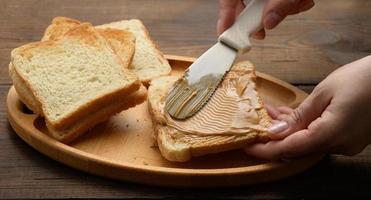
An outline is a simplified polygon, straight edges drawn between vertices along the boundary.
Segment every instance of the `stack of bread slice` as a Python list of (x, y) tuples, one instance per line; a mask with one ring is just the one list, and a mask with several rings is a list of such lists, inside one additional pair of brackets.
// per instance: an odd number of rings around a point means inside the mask
[[(67, 143), (72, 141), (95, 125), (107, 119), (114, 114), (143, 102), (146, 98), (147, 91), (142, 83), (148, 83), (152, 78), (170, 73), (170, 66), (160, 51), (149, 37), (145, 28), (139, 20), (116, 22), (124, 25), (141, 24), (140, 30), (131, 31), (126, 28), (119, 28), (116, 24), (114, 28), (105, 27), (97, 28), (88, 23), (82, 23), (73, 19), (58, 16), (47, 29), (41, 41), (28, 44), (15, 49), (11, 53), (11, 62), (9, 66), (9, 72), (16, 90), (21, 100), (35, 113), (45, 118), (46, 124), (51, 136), (62, 142)], [(135, 54), (152, 56), (157, 58), (138, 62), (133, 66)], [(142, 75), (141, 70), (134, 70), (147, 68), (151, 75)], [(139, 47), (136, 41), (141, 41)]]

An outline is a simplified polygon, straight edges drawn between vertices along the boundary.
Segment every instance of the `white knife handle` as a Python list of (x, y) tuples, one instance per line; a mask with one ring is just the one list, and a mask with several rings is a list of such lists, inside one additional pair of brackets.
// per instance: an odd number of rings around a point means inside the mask
[(267, 0), (251, 0), (246, 6), (246, 8), (242, 11), (233, 25), (219, 36), (218, 40), (235, 49), (243, 53), (248, 52), (251, 48), (251, 44), (249, 39), (250, 35), (262, 28), (262, 20), (263, 10)]

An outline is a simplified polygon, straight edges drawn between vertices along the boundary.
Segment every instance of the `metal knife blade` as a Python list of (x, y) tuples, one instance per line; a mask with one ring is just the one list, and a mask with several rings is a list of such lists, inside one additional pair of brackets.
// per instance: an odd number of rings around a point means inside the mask
[(166, 103), (165, 108), (172, 117), (179, 119), (185, 119), (195, 114), (205, 104), (216, 89), (223, 78), (225, 73), (230, 69), (237, 55), (237, 51), (220, 42), (218, 42), (208, 50), (193, 63), (184, 74), (183, 78), (179, 79), (170, 91), (166, 99)]
[(230, 47), (220, 42), (218, 42), (214, 45), (198, 58), (189, 68), (186, 73), (186, 77), (189, 85), (193, 85), (200, 81), (204, 77), (210, 74), (214, 74), (216, 76), (222, 76), (229, 70), (233, 63), (237, 55), (237, 50), (233, 49)]

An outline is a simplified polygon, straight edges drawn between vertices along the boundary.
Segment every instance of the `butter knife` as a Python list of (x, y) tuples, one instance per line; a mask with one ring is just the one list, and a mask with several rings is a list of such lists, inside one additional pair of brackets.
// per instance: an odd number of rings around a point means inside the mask
[(230, 69), (238, 53), (247, 53), (251, 48), (251, 44), (249, 39), (250, 35), (259, 30), (262, 26), (262, 20), (263, 10), (267, 0), (251, 0), (246, 5), (246, 7), (237, 18), (233, 25), (219, 36), (218, 42), (209, 49), (203, 54), (188, 68), (180, 79), (174, 83), (166, 98), (165, 109), (169, 114), (171, 116), (176, 119), (185, 119), (197, 113), (207, 102), (217, 88), (224, 76)]

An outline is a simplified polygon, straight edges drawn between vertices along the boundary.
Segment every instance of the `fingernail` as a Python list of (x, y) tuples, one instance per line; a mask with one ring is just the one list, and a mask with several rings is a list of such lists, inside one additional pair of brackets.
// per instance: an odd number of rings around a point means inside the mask
[(285, 130), (289, 127), (287, 123), (288, 122), (282, 121), (279, 122), (274, 124), (268, 129), (268, 132), (272, 133), (270, 134), (275, 134), (281, 132)]
[(264, 21), (264, 25), (266, 29), (273, 29), (282, 19), (282, 17), (275, 12), (269, 12), (267, 16)]

